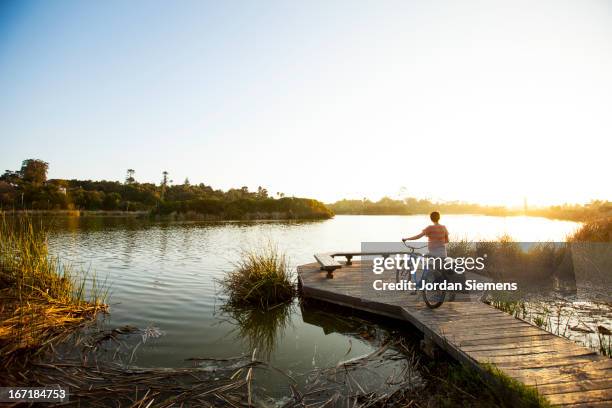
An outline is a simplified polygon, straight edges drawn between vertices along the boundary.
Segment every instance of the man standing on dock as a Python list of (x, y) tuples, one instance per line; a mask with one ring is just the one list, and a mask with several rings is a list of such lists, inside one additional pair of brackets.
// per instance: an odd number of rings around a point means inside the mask
[(447, 258), (447, 251), (446, 246), (449, 242), (448, 231), (445, 226), (439, 223), (440, 217), (440, 212), (435, 211), (430, 214), (430, 218), (433, 224), (426, 227), (420, 234), (406, 238), (402, 238), (402, 241), (412, 240), (416, 240), (425, 236), (428, 238), (428, 256), (437, 257)]

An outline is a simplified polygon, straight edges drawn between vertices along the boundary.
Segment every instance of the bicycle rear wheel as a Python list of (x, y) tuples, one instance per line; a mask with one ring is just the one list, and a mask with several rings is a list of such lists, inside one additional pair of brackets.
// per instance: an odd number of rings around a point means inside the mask
[[(434, 289), (423, 289), (422, 292), (424, 301), (429, 308), (434, 309), (440, 307), (444, 302), (446, 295), (446, 290)], [(432, 284), (439, 287), (440, 284), (445, 280), (443, 275), (441, 273), (434, 271), (428, 271), (423, 278), (426, 285)]]

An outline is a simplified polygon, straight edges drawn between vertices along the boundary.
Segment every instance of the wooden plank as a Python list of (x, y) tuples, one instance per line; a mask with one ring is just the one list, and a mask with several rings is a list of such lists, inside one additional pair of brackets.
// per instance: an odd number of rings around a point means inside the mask
[(610, 390), (596, 390), (582, 391), (558, 394), (547, 395), (547, 399), (554, 405), (564, 405), (595, 402), (609, 402), (610, 406), (612, 406), (612, 400)]
[(598, 361), (586, 363), (576, 364), (570, 367), (540, 368), (536, 369), (524, 368), (505, 368), (504, 372), (512, 377), (529, 385), (543, 385), (568, 382), (576, 382), (608, 378), (612, 378), (612, 359), (604, 357)]
[(531, 369), (567, 366), (572, 366), (581, 363), (585, 363), (595, 361), (598, 359), (598, 355), (568, 356), (560, 356), (535, 354), (537, 355), (498, 356), (492, 356), (480, 358), (478, 360), (485, 363), (495, 364), (498, 368), (527, 368)]
[(439, 328), (450, 329), (467, 329), (478, 330), (502, 328), (531, 327), (530, 325), (518, 320), (512, 321), (500, 321), (489, 319), (482, 320), (481, 318), (476, 320), (462, 321), (461, 320), (450, 322), (440, 322), (437, 324)]
[(476, 345), (502, 343), (510, 343), (522, 341), (553, 339), (553, 335), (531, 331), (530, 332), (522, 333), (502, 332), (496, 335), (479, 335), (475, 334), (471, 336), (466, 335), (465, 337), (451, 335), (443, 333), (444, 337), (461, 347), (469, 345)]
[(565, 376), (558, 372), (548, 376), (542, 373), (534, 374), (521, 374), (520, 371), (516, 372), (508, 369), (503, 369), (505, 374), (525, 384), (525, 385), (537, 387), (554, 384), (558, 385), (568, 383), (581, 383), (585, 381), (592, 381), (606, 379), (610, 378), (612, 373), (608, 372), (585, 372), (577, 376), (565, 375)]
[(458, 326), (446, 324), (437, 324), (426, 322), (424, 322), (440, 333), (450, 333), (462, 336), (471, 334), (476, 335), (492, 335), (501, 333), (516, 332), (524, 333), (527, 332), (534, 332), (532, 327), (527, 325), (509, 325), (481, 322), (477, 321), (470, 324), (464, 325), (458, 325)]
[(328, 254), (315, 254), (314, 256), (320, 265), (322, 270), (332, 272), (337, 269), (341, 268), (342, 266), (341, 264)]
[(506, 322), (510, 323), (516, 321), (516, 319), (506, 319), (504, 315), (500, 312), (496, 313), (484, 312), (472, 312), (474, 313), (467, 312), (463, 317), (460, 315), (454, 316), (445, 314), (441, 312), (439, 315), (433, 315), (430, 311), (416, 310), (412, 310), (410, 311), (421, 319), (421, 320), (432, 323), (452, 324), (461, 322), (465, 324), (486, 321)]
[(517, 322), (528, 325), (528, 323), (519, 320), (506, 315), (501, 312), (489, 311), (485, 310), (481, 311), (468, 311), (461, 313), (451, 313), (442, 311), (438, 314), (428, 309), (423, 310), (413, 311), (411, 312), (419, 316), (422, 320), (434, 323), (439, 322), (449, 324), (463, 322), (465, 323), (477, 321), (484, 321), (494, 319), (498, 322)]
[(531, 326), (524, 326), (505, 328), (494, 327), (492, 328), (474, 328), (470, 329), (466, 328), (455, 329), (455, 328), (446, 326), (445, 328), (436, 327), (436, 330), (442, 334), (447, 334), (455, 338), (468, 340), (472, 339), (481, 338), (489, 339), (490, 338), (507, 337), (511, 335), (515, 337), (522, 337), (534, 334), (541, 334), (543, 331)]
[(560, 406), (576, 408), (611, 408), (612, 406), (612, 401), (607, 400), (609, 401), (590, 402), (586, 403), (571, 404), (563, 405), (558, 405)]
[(506, 348), (499, 348), (492, 350), (479, 350), (473, 351), (464, 348), (464, 351), (473, 356), (483, 357), (492, 356), (506, 356), (538, 354), (563, 355), (596, 355), (597, 353), (589, 349), (581, 348), (554, 348), (547, 344), (540, 346), (526, 347), (510, 349)]
[(543, 332), (542, 334), (529, 336), (517, 337), (487, 338), (489, 339), (483, 338), (472, 340), (463, 340), (457, 343), (458, 346), (461, 347), (473, 345), (498, 344), (507, 343), (515, 343), (518, 341), (524, 342), (535, 341), (550, 340), (555, 338), (554, 335)]
[(612, 388), (612, 378), (604, 378), (606, 379), (590, 380), (575, 382), (571, 382), (543, 385), (536, 387), (539, 393), (543, 395), (559, 394), (562, 393), (595, 390), (607, 390)]
[(534, 347), (540, 347), (538, 346), (546, 347), (553, 350), (562, 347), (568, 346), (567, 342), (560, 342), (559, 338), (549, 338), (544, 340), (534, 341), (528, 338), (523, 339), (518, 339), (514, 342), (493, 343), (474, 345), (465, 345), (461, 348), (468, 352), (484, 350), (507, 350), (511, 352), (513, 350)]

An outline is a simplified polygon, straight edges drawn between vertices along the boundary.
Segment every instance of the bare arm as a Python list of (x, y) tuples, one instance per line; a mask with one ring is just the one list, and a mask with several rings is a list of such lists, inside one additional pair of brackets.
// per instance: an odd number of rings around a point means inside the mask
[(422, 232), (419, 234), (411, 237), (405, 238), (403, 238), (402, 241), (411, 240), (416, 240), (426, 235), (424, 234), (426, 233)]

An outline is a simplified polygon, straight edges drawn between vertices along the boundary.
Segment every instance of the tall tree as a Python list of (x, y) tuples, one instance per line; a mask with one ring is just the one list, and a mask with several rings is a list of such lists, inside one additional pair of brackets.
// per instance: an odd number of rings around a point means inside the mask
[(19, 184), (22, 179), (22, 177), (20, 173), (20, 171), (16, 171), (6, 170), (4, 174), (0, 177), (0, 181), (3, 181), (10, 184), (17, 185)]
[(127, 172), (125, 182), (127, 184), (133, 184), (135, 181), (134, 174), (135, 176), (135, 170), (133, 169), (128, 169)]
[(163, 174), (163, 176), (161, 184), (161, 194), (160, 196), (161, 200), (164, 200), (165, 192), (167, 188), (169, 180), (168, 181), (168, 177), (169, 173), (168, 172), (164, 170), (162, 174)]
[(257, 198), (268, 198), (268, 193), (267, 189), (263, 188), (262, 186), (258, 186), (257, 194)]
[(47, 179), (48, 163), (38, 159), (27, 159), (22, 162), (22, 166), (20, 172), (20, 174), (24, 181), (28, 182), (34, 185), (40, 185), (44, 183)]

